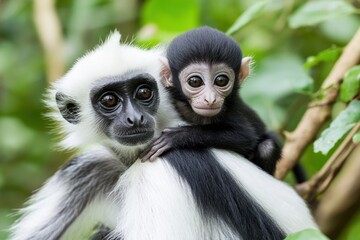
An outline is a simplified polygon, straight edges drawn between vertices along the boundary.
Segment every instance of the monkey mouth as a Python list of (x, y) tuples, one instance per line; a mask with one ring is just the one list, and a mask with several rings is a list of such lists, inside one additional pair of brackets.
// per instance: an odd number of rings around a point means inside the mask
[(131, 130), (125, 131), (121, 133), (115, 137), (119, 143), (126, 145), (130, 145), (130, 146), (143, 144), (148, 142), (153, 138), (154, 134), (154, 130), (150, 129), (134, 129), (136, 130)]
[(221, 107), (193, 107), (194, 112), (199, 115), (205, 117), (211, 117), (215, 116), (220, 113), (221, 109)]

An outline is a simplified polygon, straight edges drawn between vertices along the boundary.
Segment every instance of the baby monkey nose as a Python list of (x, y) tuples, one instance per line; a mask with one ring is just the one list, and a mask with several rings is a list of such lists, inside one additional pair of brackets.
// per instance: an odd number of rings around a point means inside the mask
[(213, 105), (216, 101), (216, 98), (215, 98), (207, 97), (209, 98), (205, 98), (204, 100), (209, 106)]

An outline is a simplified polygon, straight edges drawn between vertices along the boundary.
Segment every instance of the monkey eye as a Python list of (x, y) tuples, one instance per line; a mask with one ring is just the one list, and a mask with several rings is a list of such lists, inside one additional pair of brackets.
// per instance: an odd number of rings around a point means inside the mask
[(226, 86), (229, 82), (229, 78), (227, 76), (223, 75), (220, 75), (216, 77), (214, 83), (217, 86), (222, 87)]
[(141, 86), (137, 89), (137, 90), (135, 94), (135, 98), (142, 101), (150, 101), (152, 99), (153, 95), (153, 90), (149, 87), (145, 85)]
[(188, 81), (187, 81), (190, 86), (196, 88), (201, 87), (199, 86), (203, 85), (203, 79), (202, 81), (201, 77), (197, 76), (193, 76), (189, 78)]
[(102, 96), (101, 96), (99, 101), (102, 108), (103, 108), (108, 111), (112, 111), (116, 109), (118, 107), (120, 99), (113, 93), (106, 93)]

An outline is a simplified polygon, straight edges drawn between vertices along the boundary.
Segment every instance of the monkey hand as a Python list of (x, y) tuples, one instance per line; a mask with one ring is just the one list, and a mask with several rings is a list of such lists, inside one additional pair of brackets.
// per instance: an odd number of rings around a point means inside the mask
[(154, 161), (155, 159), (161, 155), (166, 151), (172, 148), (174, 144), (172, 144), (176, 141), (175, 138), (176, 133), (180, 132), (181, 130), (180, 129), (182, 128), (168, 128), (163, 130), (161, 136), (157, 139), (146, 149), (144, 151), (140, 156), (140, 159), (144, 162), (148, 160), (150, 161)]

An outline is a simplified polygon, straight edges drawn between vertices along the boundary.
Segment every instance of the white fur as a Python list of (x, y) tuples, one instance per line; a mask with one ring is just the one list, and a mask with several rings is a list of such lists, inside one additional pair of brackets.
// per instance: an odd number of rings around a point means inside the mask
[(114, 236), (121, 236), (125, 239), (130, 240), (134, 239), (151, 240), (171, 239), (182, 240), (215, 239), (237, 239), (230, 229), (220, 220), (203, 219), (199, 212), (189, 187), (165, 161), (160, 159), (152, 163), (142, 163), (138, 161), (130, 167), (120, 179), (114, 193), (116, 201), (122, 203), (122, 209), (120, 213), (119, 220), (114, 232)]
[(233, 176), (250, 194), (276, 221), (283, 229), (287, 233), (293, 233), (308, 228), (317, 228), (309, 210), (302, 198), (289, 186), (285, 183), (278, 180), (269, 175), (247, 160), (232, 152), (214, 149), (213, 151), (219, 160), (220, 164), (232, 174)]
[(13, 234), (11, 238), (13, 240), (21, 240), (25, 239), (30, 236), (33, 232), (37, 231), (42, 225), (50, 220), (54, 216), (57, 211), (57, 207), (61, 204), (62, 198), (65, 191), (62, 184), (58, 180), (56, 175), (50, 179), (41, 190), (31, 197), (31, 198), (27, 203), (28, 206), (19, 212), (23, 217), (13, 226), (11, 230)]
[[(121, 236), (128, 240), (140, 239), (145, 240), (161, 240), (172, 239), (176, 240), (207, 239), (238, 239), (229, 227), (220, 220), (216, 219), (208, 220), (202, 218), (193, 198), (189, 187), (164, 160), (159, 159), (154, 162), (142, 164), (138, 161), (121, 177), (114, 193), (116, 201), (121, 202), (122, 206), (117, 226), (115, 230), (115, 236)], [(304, 201), (297, 195), (293, 189), (286, 184), (273, 178), (239, 155), (227, 151), (213, 150), (218, 158), (221, 165), (230, 172), (233, 176), (269, 214), (287, 234), (293, 233), (304, 229), (317, 227)]]
[[(111, 140), (97, 127), (98, 123), (90, 103), (89, 92), (94, 85), (106, 77), (121, 75), (133, 71), (140, 70), (144, 73), (148, 73), (160, 82), (160, 71), (163, 52), (160, 48), (151, 50), (144, 50), (138, 47), (125, 44), (120, 44), (120, 34), (117, 32), (113, 32), (104, 43), (77, 60), (73, 67), (61, 78), (54, 83), (48, 94), (48, 98), (45, 100), (48, 106), (52, 110), (49, 116), (60, 124), (60, 131), (64, 137), (60, 144), (64, 148), (77, 148), (100, 143), (109, 146), (109, 142), (114, 145), (112, 147), (124, 153), (136, 151), (138, 148), (123, 146), (115, 143)], [(55, 97), (56, 92), (60, 92), (76, 100), (80, 105), (81, 112), (80, 123), (76, 124), (69, 123), (63, 119), (56, 104)], [(156, 136), (159, 136), (162, 129), (166, 126), (176, 126), (176, 122), (170, 123), (171, 120), (178, 119), (177, 114), (173, 109), (173, 106), (168, 102), (160, 101), (163, 99), (168, 99), (162, 85), (158, 84), (160, 95), (160, 100), (159, 111), (157, 114)], [(140, 149), (145, 146), (139, 146)]]

